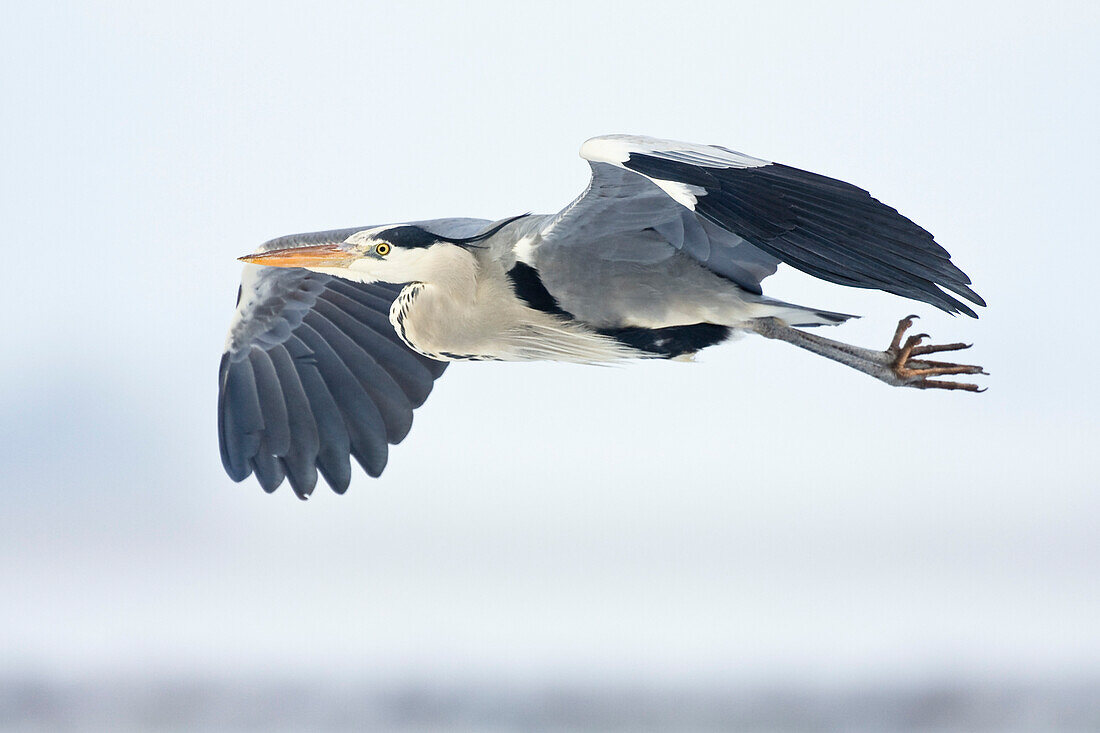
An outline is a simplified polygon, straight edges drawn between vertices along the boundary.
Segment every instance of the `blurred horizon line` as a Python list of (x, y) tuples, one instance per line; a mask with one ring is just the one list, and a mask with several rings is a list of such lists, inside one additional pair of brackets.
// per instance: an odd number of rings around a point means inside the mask
[(842, 730), (1092, 730), (1100, 727), (1100, 674), (1076, 680), (998, 684), (960, 679), (903, 683), (809, 685), (800, 682), (733, 685), (692, 680), (670, 686), (629, 681), (594, 684), (546, 680), (541, 683), (503, 677), (495, 682), (426, 678), (371, 683), (334, 679), (296, 679), (289, 673), (230, 680), (224, 675), (170, 674), (64, 681), (43, 675), (0, 674), (0, 729), (63, 729), (99, 726), (139, 728), (210, 726), (226, 729), (264, 729), (274, 725), (323, 730), (362, 728), (404, 730), (550, 729), (555, 730)]

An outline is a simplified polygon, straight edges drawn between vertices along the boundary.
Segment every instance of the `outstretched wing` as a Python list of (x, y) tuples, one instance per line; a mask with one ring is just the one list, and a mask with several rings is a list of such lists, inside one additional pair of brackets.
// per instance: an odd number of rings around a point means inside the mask
[[(246, 265), (219, 372), (218, 430), (223, 466), (236, 482), (254, 473), (265, 491), (274, 491), (286, 477), (299, 498), (306, 498), (316, 486), (318, 470), (335, 492), (344, 493), (351, 479), (350, 455), (372, 476), (380, 475), (387, 462), (389, 444), (399, 443), (410, 431), (413, 410), (424, 402), (447, 365), (415, 353), (402, 343), (389, 322), (389, 308), (402, 286), (377, 283), (356, 283), (301, 269)], [(363, 227), (281, 237), (264, 244), (264, 250), (340, 242)], [(460, 234), (485, 224), (480, 220), (446, 220), (435, 229)]]
[(627, 256), (620, 252), (629, 234), (639, 234), (648, 229), (710, 269), (759, 294), (759, 280), (774, 272), (780, 261), (816, 277), (839, 284), (880, 290), (929, 303), (951, 313), (960, 312), (976, 317), (975, 311), (943, 289), (981, 306), (986, 304), (969, 286), (970, 281), (931, 234), (863, 190), (840, 181), (718, 147), (626, 135), (611, 135), (589, 139), (581, 148), (581, 156), (591, 162), (592, 180), (584, 194), (549, 221), (541, 233), (544, 243), (571, 246), (612, 242), (615, 259)]

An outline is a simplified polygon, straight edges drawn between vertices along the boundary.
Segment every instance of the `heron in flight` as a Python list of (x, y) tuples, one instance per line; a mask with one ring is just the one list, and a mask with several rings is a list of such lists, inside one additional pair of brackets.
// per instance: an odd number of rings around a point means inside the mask
[(967, 344), (927, 344), (927, 334), (907, 335), (914, 317), (903, 318), (886, 350), (864, 349), (806, 332), (802, 328), (839, 324), (853, 316), (764, 297), (760, 283), (782, 263), (834, 284), (884, 291), (976, 318), (970, 304), (985, 306), (965, 275), (927, 231), (851, 184), (719, 147), (625, 135), (610, 135), (588, 139), (579, 152), (592, 169), (586, 190), (557, 214), (513, 216), (496, 222), (458, 217), (284, 236), (270, 241), (248, 257), (220, 368), (219, 433), (222, 460), (229, 475), (239, 482), (254, 472), (265, 491), (273, 491), (286, 477), (297, 496), (307, 498), (321, 475), (336, 492), (344, 493), (351, 479), (351, 456), (373, 477), (382, 474), (390, 445), (400, 442), (411, 428), (413, 409), (422, 404), (450, 361), (547, 360), (600, 364), (639, 358), (684, 358), (744, 331), (784, 341), (859, 370), (893, 386), (978, 391), (976, 384), (944, 380), (945, 375), (983, 374), (982, 367), (926, 360), (928, 354), (966, 349)]

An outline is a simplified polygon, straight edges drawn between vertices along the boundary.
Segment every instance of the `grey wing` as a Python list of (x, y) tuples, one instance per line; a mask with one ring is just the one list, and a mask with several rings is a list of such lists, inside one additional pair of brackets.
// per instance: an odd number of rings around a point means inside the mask
[[(304, 499), (314, 490), (319, 472), (338, 494), (346, 490), (351, 479), (351, 455), (370, 475), (378, 477), (387, 463), (388, 445), (400, 442), (411, 429), (413, 410), (424, 402), (447, 365), (415, 353), (402, 343), (389, 322), (389, 308), (402, 286), (355, 283), (301, 269), (245, 265), (237, 306), (222, 356), (219, 373), (218, 428), (223, 466), (232, 479), (240, 482), (254, 472), (265, 491), (274, 491), (286, 477), (297, 495)], [(283, 237), (264, 244), (263, 250), (341, 241), (364, 227)], [(452, 219), (435, 229), (463, 233), (474, 226)]]
[[(542, 246), (570, 246), (607, 243), (609, 259), (630, 257), (632, 239), (642, 243), (633, 249), (635, 257), (658, 258), (679, 250), (750, 291), (760, 294), (760, 280), (774, 272), (780, 261), (821, 279), (844, 285), (882, 290), (976, 317), (972, 308), (944, 291), (942, 287), (980, 306), (986, 303), (969, 287), (970, 281), (931, 234), (863, 190), (840, 181), (714, 146), (625, 135), (610, 135), (590, 139), (582, 146), (581, 156), (590, 161), (593, 177), (586, 192), (542, 228)], [(647, 228), (659, 235), (639, 238)]]

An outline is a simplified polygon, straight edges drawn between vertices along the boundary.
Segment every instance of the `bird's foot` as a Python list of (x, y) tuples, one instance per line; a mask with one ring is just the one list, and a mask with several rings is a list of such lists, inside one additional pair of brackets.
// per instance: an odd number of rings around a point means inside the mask
[(899, 322), (890, 346), (885, 352), (890, 361), (890, 367), (893, 378), (886, 381), (896, 385), (924, 389), (962, 390), (976, 392), (985, 391), (976, 384), (943, 380), (936, 380), (931, 378), (945, 375), (974, 374), (988, 375), (980, 366), (917, 359), (913, 357), (929, 354), (962, 350), (970, 348), (971, 344), (960, 343), (942, 344), (922, 344), (930, 336), (923, 333), (905, 337), (917, 316), (910, 315)]

